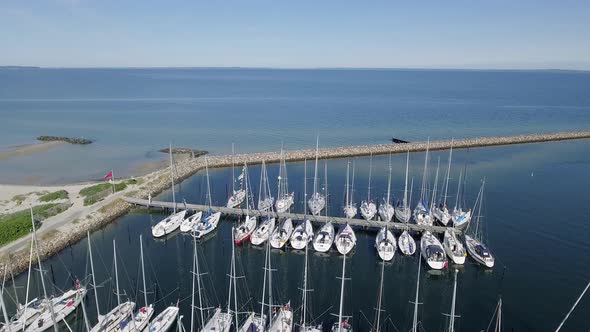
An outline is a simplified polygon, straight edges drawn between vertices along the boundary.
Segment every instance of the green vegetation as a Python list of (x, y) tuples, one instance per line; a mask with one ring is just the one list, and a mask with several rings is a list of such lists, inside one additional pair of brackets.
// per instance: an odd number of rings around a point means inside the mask
[[(15, 240), (30, 233), (32, 229), (31, 221), (30, 210), (26, 209), (15, 213), (0, 216), (0, 246)], [(32, 208), (36, 219), (45, 219), (61, 212), (61, 209), (53, 209), (59, 204), (45, 204)]]
[(12, 197), (11, 201), (16, 202), (16, 205), (21, 205), (22, 203), (26, 198), (26, 196), (24, 195), (20, 195), (20, 194)]
[[(112, 183), (103, 183), (84, 188), (78, 193), (82, 196), (85, 197), (84, 202), (84, 206), (92, 205), (108, 196), (112, 190)], [(132, 185), (137, 184), (137, 180), (133, 179), (129, 179), (115, 183), (115, 191), (121, 191), (126, 189), (128, 185)]]
[(68, 193), (66, 190), (60, 190), (58, 191), (53, 192), (43, 195), (38, 199), (42, 202), (48, 202), (63, 199), (67, 199), (69, 198)]

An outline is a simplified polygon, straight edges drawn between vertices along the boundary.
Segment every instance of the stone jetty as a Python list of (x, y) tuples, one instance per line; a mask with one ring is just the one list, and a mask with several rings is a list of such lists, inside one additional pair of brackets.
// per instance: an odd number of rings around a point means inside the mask
[(39, 136), (36, 140), (43, 141), (59, 141), (68, 143), (72, 144), (85, 145), (93, 143), (93, 141), (89, 139), (82, 138), (78, 138), (59, 136)]
[[(329, 159), (389, 154), (425, 151), (428, 145), (430, 150), (442, 150), (451, 148), (460, 149), (519, 144), (581, 139), (590, 139), (590, 131), (569, 132), (493, 137), (486, 137), (426, 142), (416, 142), (401, 144), (392, 143), (388, 144), (338, 147), (320, 149), (318, 153), (320, 159)], [(40, 239), (40, 254), (43, 259), (50, 257), (81, 240), (86, 236), (86, 232), (96, 230), (130, 211), (134, 207), (121, 199), (117, 199), (103, 208), (101, 214), (91, 215), (88, 219), (73, 225), (69, 232), (53, 234), (50, 239)], [(163, 169), (142, 177), (145, 181), (138, 190), (131, 195), (136, 198), (145, 199), (149, 196), (153, 197), (170, 188), (169, 169)], [(178, 183), (205, 168), (205, 158), (193, 158), (176, 162), (175, 183)], [(280, 151), (233, 155), (236, 164), (258, 164), (264, 161), (268, 163), (278, 163), (280, 158)], [(24, 271), (28, 268), (28, 250), (12, 254), (7, 260), (15, 274)], [(299, 161), (315, 159), (315, 149), (304, 149), (284, 152), (286, 161)], [(232, 155), (208, 156), (208, 163), (210, 168), (232, 166)], [(0, 278), (8, 270), (4, 264), (0, 269)]]

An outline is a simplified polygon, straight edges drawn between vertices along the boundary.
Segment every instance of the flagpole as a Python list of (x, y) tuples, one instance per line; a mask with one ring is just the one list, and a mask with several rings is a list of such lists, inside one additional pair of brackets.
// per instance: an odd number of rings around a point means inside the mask
[(112, 183), (113, 195), (115, 192), (115, 183), (114, 172), (115, 171), (111, 170), (111, 179)]

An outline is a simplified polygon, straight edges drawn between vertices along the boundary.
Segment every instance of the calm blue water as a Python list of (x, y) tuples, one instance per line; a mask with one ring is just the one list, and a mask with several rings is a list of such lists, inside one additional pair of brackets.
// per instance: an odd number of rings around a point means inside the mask
[[(287, 149), (313, 147), (318, 133), (322, 146), (385, 143), (392, 136), (413, 140), (500, 135), (584, 129), (590, 128), (590, 72), (514, 71), (355, 70), (187, 69), (23, 69), (0, 71), (0, 151), (17, 145), (33, 143), (36, 136), (45, 134), (90, 137), (97, 142), (88, 146), (61, 146), (44, 153), (0, 161), (0, 183), (59, 183), (99, 178), (113, 167), (118, 175), (137, 175), (143, 163), (165, 158), (157, 150), (169, 144), (207, 149), (215, 154), (228, 153), (234, 141), (238, 152), (278, 150), (283, 140)], [(64, 168), (64, 164), (76, 166)]]

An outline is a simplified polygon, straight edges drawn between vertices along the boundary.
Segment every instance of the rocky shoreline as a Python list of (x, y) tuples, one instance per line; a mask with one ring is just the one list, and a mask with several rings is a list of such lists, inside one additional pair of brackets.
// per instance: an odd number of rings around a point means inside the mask
[[(48, 258), (84, 238), (88, 231), (92, 232), (104, 226), (115, 219), (129, 212), (134, 207), (120, 199), (116, 199), (101, 209), (101, 213), (95, 215), (77, 224), (67, 233), (58, 233), (49, 241), (40, 240), (40, 254), (42, 259)], [(590, 131), (580, 131), (576, 132), (568, 132), (497, 137), (488, 137), (439, 141), (434, 141), (429, 143), (430, 150), (439, 150), (448, 149), (452, 146), (456, 149), (517, 144), (534, 143), (565, 140), (584, 139), (590, 138)], [(427, 142), (414, 142), (402, 144), (388, 144), (340, 147), (320, 149), (318, 154), (321, 159), (329, 159), (396, 153), (415, 152), (426, 151)], [(165, 169), (144, 176), (147, 180), (131, 195), (138, 198), (147, 199), (149, 195), (153, 197), (170, 187), (169, 171)], [(175, 182), (178, 183), (205, 168), (205, 158), (193, 158), (177, 162)], [(267, 152), (263, 153), (241, 154), (233, 156), (236, 164), (248, 163), (253, 164), (279, 162), (281, 152)], [(19, 273), (27, 269), (29, 254), (27, 249), (25, 252), (12, 253), (8, 260), (14, 273)], [(285, 152), (285, 160), (290, 161), (298, 161), (315, 158), (315, 149), (306, 149)], [(208, 158), (208, 167), (213, 168), (232, 166), (232, 155), (221, 156), (212, 156)], [(0, 278), (7, 270), (5, 265), (0, 268)]]
[(73, 144), (81, 145), (85, 145), (93, 143), (93, 141), (89, 139), (81, 138), (76, 138), (60, 136), (39, 136), (36, 140), (48, 142), (53, 141), (59, 141), (68, 143)]

